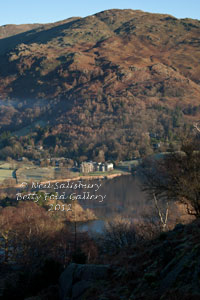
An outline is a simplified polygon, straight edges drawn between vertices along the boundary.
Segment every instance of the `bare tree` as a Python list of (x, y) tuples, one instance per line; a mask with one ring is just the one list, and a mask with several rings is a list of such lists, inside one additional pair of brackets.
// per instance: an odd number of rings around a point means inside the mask
[(116, 216), (114, 220), (110, 221), (107, 222), (102, 236), (99, 241), (100, 242), (100, 246), (102, 247), (104, 251), (117, 252), (120, 248), (127, 247), (128, 247), (135, 244), (137, 239), (137, 236), (135, 226), (131, 220), (130, 219), (126, 219), (119, 216)]
[[(200, 152), (199, 150), (200, 146), (200, 142), (197, 138), (196, 140), (187, 141), (183, 143), (182, 147), (180, 152), (174, 152), (170, 154), (166, 155), (158, 160), (146, 160), (142, 167), (142, 174), (144, 179), (143, 184), (143, 189), (148, 192), (149, 196), (156, 195), (157, 200), (170, 201), (178, 201), (185, 205), (188, 214), (198, 218), (200, 217)], [(163, 219), (163, 224), (165, 223)]]
[(154, 201), (155, 207), (157, 210), (160, 221), (162, 228), (163, 232), (164, 231), (167, 229), (167, 225), (169, 212), (169, 203), (167, 200), (167, 206), (165, 212), (162, 212), (162, 211), (158, 204), (158, 201), (155, 194), (153, 194)]

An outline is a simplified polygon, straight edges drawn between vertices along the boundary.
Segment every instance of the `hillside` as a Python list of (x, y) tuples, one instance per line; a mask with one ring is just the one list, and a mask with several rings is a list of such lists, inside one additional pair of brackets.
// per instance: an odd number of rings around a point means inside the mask
[(156, 239), (142, 243), (138, 243), (135, 247), (131, 247), (124, 249), (116, 255), (107, 255), (107, 261), (103, 261), (105, 265), (79, 265), (71, 264), (60, 277), (60, 286), (63, 300), (70, 296), (78, 300), (84, 299), (91, 300), (89, 299), (142, 300), (196, 300), (200, 298), (199, 271), (199, 252), (200, 248), (199, 241), (199, 222), (194, 222), (186, 226), (179, 224), (171, 231), (163, 233)]
[[(28, 139), (37, 144), (39, 142), (59, 154), (63, 153), (71, 157), (96, 158), (102, 155), (109, 159), (117, 160), (124, 159), (131, 159), (136, 156), (148, 154), (155, 150), (153, 144), (162, 141), (163, 150), (169, 147), (177, 147), (177, 137), (181, 131), (186, 130), (193, 121), (199, 119), (200, 111), (200, 68), (199, 64), (200, 58), (200, 21), (189, 19), (178, 19), (169, 15), (147, 13), (142, 11), (126, 10), (115, 9), (101, 12), (85, 18), (73, 18), (52, 24), (14, 25), (0, 27), (0, 128), (1, 132), (8, 130), (12, 132), (23, 128), (32, 123), (33, 132), (37, 122), (43, 122), (40, 134), (29, 135)], [(11, 141), (7, 141), (0, 147), (12, 146)], [(28, 142), (25, 138), (19, 142), (23, 147)], [(160, 139), (153, 139), (149, 137), (149, 133), (156, 135)], [(20, 155), (17, 150), (9, 156)], [(8, 32), (3, 33), (6, 27)]]
[[(10, 248), (10, 257), (14, 259), (11, 264), (3, 262), (1, 256), (0, 299), (5, 300), (13, 299), (13, 294), (18, 299), (29, 299), (48, 300), (55, 299), (98, 300), (102, 299), (113, 300), (198, 300), (200, 296), (199, 270), (200, 262), (200, 244), (199, 240), (200, 228), (200, 221), (196, 220), (186, 225), (177, 224), (173, 230), (161, 233), (149, 240), (141, 236), (141, 231), (132, 232), (122, 231), (114, 231), (116, 235), (102, 236), (96, 237), (95, 241), (90, 239), (87, 235), (78, 233), (79, 251), (77, 256), (72, 256), (71, 248), (66, 250), (65, 243), (73, 243), (73, 236), (66, 227), (63, 231), (63, 225), (58, 218), (47, 217), (45, 210), (35, 204), (26, 202), (15, 207), (7, 207), (1, 210), (7, 213), (6, 227), (1, 227), (3, 232), (10, 232), (9, 241), (12, 245), (12, 237), (17, 236), (17, 241), (22, 244), (17, 257), (14, 250)], [(19, 255), (26, 245), (26, 251), (23, 256)], [(24, 222), (17, 226), (19, 219), (23, 218)], [(41, 252), (41, 256), (34, 255), (36, 250)], [(19, 213), (18, 218), (14, 218), (15, 212)], [(4, 248), (4, 242), (1, 246), (2, 253)], [(151, 231), (151, 227), (146, 227), (146, 229)], [(15, 229), (13, 235), (12, 225)], [(29, 234), (27, 238), (27, 227)], [(55, 235), (51, 233), (60, 233)], [(16, 260), (16, 264), (12, 263)]]

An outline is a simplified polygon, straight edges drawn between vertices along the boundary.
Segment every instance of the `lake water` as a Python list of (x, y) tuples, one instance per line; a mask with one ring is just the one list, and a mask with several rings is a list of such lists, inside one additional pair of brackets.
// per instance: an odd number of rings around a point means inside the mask
[(99, 195), (106, 196), (103, 202), (98, 202), (102, 199), (92, 200), (84, 200), (78, 201), (84, 206), (93, 209), (98, 218), (103, 219), (111, 219), (119, 214), (124, 217), (128, 217), (137, 218), (139, 214), (143, 211), (144, 207), (146, 204), (146, 199), (145, 194), (141, 191), (140, 186), (139, 180), (137, 178), (130, 175), (131, 176), (125, 176), (117, 177), (113, 179), (98, 181), (101, 183), (101, 187), (99, 189), (95, 194)]
[(76, 189), (72, 188), (66, 187), (68, 183), (63, 183), (66, 188), (60, 188), (56, 189), (56, 185), (55, 183), (51, 185), (52, 188), (45, 189), (46, 192), (57, 192), (60, 196), (65, 192), (65, 196), (70, 195), (79, 196), (85, 198), (91, 197), (91, 199), (79, 199), (78, 201), (84, 209), (88, 208), (92, 210), (96, 216), (98, 220), (77, 225), (81, 230), (101, 232), (104, 226), (105, 221), (109, 221), (114, 219), (115, 217), (120, 216), (123, 218), (133, 219), (133, 222), (137, 221), (147, 208), (148, 207), (148, 203), (146, 195), (141, 190), (140, 186), (140, 182), (137, 176), (125, 175), (111, 179), (88, 180), (86, 181), (81, 180), (77, 182), (73, 181), (69, 182), (69, 183), (73, 188), (75, 184), (95, 185), (93, 188), (82, 187), (82, 186)]
[[(104, 201), (100, 203), (96, 200), (83, 200), (79, 203), (87, 208), (91, 208), (94, 212), (98, 219), (98, 220), (91, 221), (83, 224), (79, 224), (78, 227), (81, 231), (85, 231), (97, 233), (101, 233), (103, 231), (106, 221), (112, 221), (115, 217), (119, 216), (130, 220), (134, 223), (136, 223), (142, 219), (145, 220), (145, 219), (149, 213), (154, 213), (156, 218), (158, 217), (158, 213), (155, 208), (154, 204), (147, 199), (147, 195), (141, 190), (141, 182), (137, 176), (128, 175), (115, 178), (111, 180), (102, 180), (101, 183), (102, 184), (97, 193), (101, 192), (102, 195), (107, 195)], [(184, 217), (184, 212), (178, 208), (175, 203), (171, 202), (169, 205), (169, 214), (168, 223), (175, 224), (179, 220), (181, 216)], [(160, 202), (159, 207), (164, 215), (166, 211), (166, 202)]]
[[(105, 221), (110, 221), (119, 216), (133, 220), (133, 222), (137, 221), (144, 212), (148, 205), (147, 197), (146, 197), (145, 193), (141, 191), (139, 179), (137, 177), (131, 176), (125, 176), (117, 177), (113, 179), (109, 180), (93, 181), (93, 183), (97, 182), (98, 184), (101, 183), (101, 187), (99, 189), (96, 194), (104, 196), (106, 195), (105, 199), (101, 202), (98, 201), (98, 199), (94, 200), (80, 200), (79, 203), (85, 208), (89, 208), (93, 210), (98, 219), (98, 220), (93, 221), (83, 224), (79, 226), (80, 230), (89, 231), (101, 232), (104, 226)], [(87, 181), (87, 182), (91, 184), (91, 181)]]

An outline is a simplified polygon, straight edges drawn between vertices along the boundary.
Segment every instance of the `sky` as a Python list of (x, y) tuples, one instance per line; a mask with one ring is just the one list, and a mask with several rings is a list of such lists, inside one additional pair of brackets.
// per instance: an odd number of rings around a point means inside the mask
[(0, 0), (0, 25), (11, 24), (40, 23), (46, 23), (59, 21), (74, 16), (84, 17), (104, 10), (116, 8), (123, 9), (138, 9), (149, 12), (170, 14), (178, 18), (185, 18), (187, 17), (196, 19), (200, 19), (200, 0), (156, 0), (103, 0), (99, 1), (91, 0), (19, 0), (5, 0), (7, 1)]

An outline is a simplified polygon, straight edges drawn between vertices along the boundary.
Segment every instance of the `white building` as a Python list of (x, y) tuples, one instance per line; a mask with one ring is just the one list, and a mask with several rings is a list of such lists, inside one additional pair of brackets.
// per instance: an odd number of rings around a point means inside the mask
[(106, 163), (105, 166), (106, 171), (111, 171), (115, 168), (114, 167), (113, 163)]

